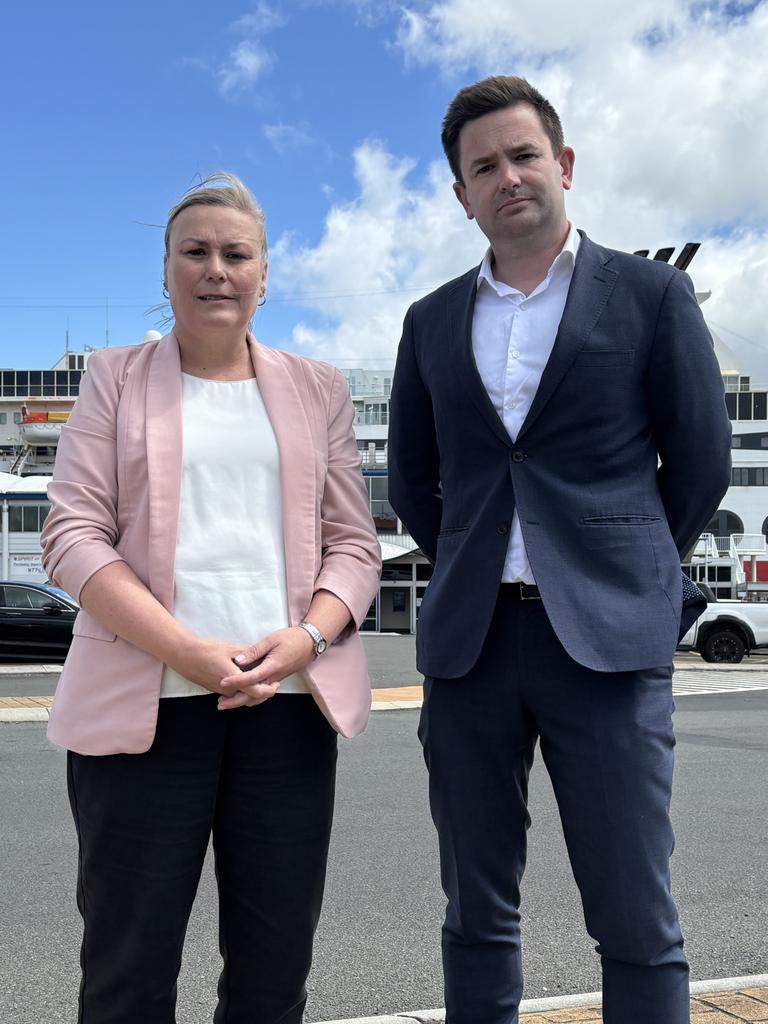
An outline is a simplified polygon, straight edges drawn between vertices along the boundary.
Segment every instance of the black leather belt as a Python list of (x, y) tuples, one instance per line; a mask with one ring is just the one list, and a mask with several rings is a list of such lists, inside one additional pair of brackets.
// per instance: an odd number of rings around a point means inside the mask
[(513, 600), (540, 600), (541, 598), (538, 587), (532, 584), (527, 584), (519, 581), (511, 583), (503, 583), (501, 586), (504, 595)]

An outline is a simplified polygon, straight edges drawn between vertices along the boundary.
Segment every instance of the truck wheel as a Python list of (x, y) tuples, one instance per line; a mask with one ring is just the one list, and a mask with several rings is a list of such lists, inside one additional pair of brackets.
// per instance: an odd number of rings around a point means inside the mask
[(707, 637), (701, 648), (701, 654), (703, 659), (708, 662), (719, 663), (739, 663), (743, 658), (746, 652), (746, 645), (741, 634), (734, 630), (722, 628), (712, 631)]

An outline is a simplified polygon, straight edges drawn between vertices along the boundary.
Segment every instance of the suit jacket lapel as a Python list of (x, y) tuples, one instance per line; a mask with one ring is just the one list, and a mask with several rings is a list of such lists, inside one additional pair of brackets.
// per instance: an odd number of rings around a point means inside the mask
[(489, 396), (476, 365), (472, 345), (472, 322), (477, 290), (478, 266), (455, 282), (447, 298), (447, 309), (452, 367), (459, 377), (462, 386), (491, 430), (508, 446), (513, 443)]
[(593, 243), (582, 233), (581, 241), (566, 303), (551, 355), (543, 372), (541, 380), (530, 409), (518, 434), (518, 440), (531, 427), (546, 405), (598, 322), (615, 284), (618, 273), (607, 266), (612, 257), (610, 253)]
[(149, 561), (150, 589), (167, 609), (172, 610), (174, 594), (174, 570), (179, 514), (182, 465), (182, 400), (180, 354), (175, 336), (171, 333), (158, 342), (148, 370), (146, 397), (146, 439), (149, 492)]
[(252, 360), (260, 392), (276, 437), (280, 459), (282, 511), (287, 591), (290, 622), (295, 625), (306, 613), (306, 608), (298, 605), (298, 595), (312, 593), (315, 576), (316, 491), (317, 487), (315, 441), (308, 417), (306, 406), (287, 361), (282, 355), (259, 344), (249, 337)]

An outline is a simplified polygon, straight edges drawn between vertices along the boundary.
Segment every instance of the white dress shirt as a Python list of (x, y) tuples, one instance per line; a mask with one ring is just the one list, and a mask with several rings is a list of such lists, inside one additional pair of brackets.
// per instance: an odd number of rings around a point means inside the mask
[[(527, 296), (518, 290), (494, 278), (492, 268), (492, 249), (487, 251), (479, 272), (472, 326), (472, 342), (475, 361), (481, 378), (496, 411), (514, 442), (530, 408), (552, 351), (569, 290), (580, 240), (577, 230), (571, 225), (565, 244), (553, 262), (544, 280)], [(525, 547), (518, 514), (515, 509), (502, 578), (503, 582), (521, 581), (535, 584)]]
[[(255, 379), (236, 381), (215, 381), (182, 374), (183, 460), (179, 525), (175, 564), (174, 617), (198, 636), (229, 641), (238, 646), (249, 646), (275, 630), (289, 625), (282, 517), (279, 452), (275, 435)], [(160, 697), (202, 696), (210, 692), (165, 666)], [(310, 692), (300, 674), (282, 680), (279, 694)]]

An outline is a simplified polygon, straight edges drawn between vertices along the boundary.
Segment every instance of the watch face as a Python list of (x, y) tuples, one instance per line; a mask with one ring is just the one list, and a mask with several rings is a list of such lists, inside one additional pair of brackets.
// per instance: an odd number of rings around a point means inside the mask
[(316, 645), (316, 652), (318, 656), (325, 652), (327, 647), (327, 643), (325, 639), (320, 639)]

